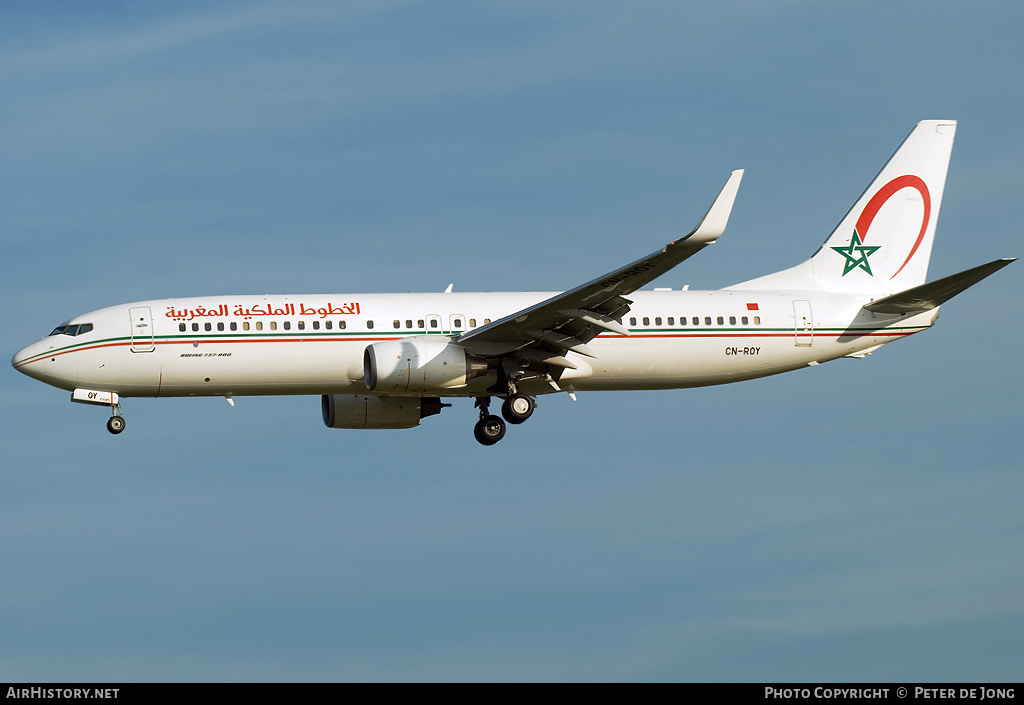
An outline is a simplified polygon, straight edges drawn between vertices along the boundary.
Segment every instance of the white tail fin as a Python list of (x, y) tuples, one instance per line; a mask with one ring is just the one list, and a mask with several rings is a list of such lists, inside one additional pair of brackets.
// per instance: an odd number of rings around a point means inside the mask
[(882, 169), (825, 242), (811, 258), (796, 267), (730, 287), (734, 289), (794, 289), (876, 294), (898, 292), (925, 282), (956, 126), (956, 121), (930, 120), (920, 122)]

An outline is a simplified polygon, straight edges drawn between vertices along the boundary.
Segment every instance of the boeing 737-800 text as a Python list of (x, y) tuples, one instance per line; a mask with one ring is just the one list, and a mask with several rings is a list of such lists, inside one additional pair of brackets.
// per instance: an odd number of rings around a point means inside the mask
[[(939, 305), (1014, 260), (1000, 259), (926, 284), (926, 275), (956, 127), (954, 120), (920, 122), (815, 254), (796, 267), (714, 291), (638, 290), (716, 240), (725, 229), (743, 172), (734, 171), (695, 230), (652, 254), (562, 293), (345, 294), (298, 296), (224, 296), (143, 301), (93, 311), (61, 323), (49, 336), (18, 351), (11, 362), (18, 371), (71, 393), (74, 401), (110, 406), (109, 431), (120, 434), (125, 425), (120, 406), (122, 397), (224, 396), (291, 394), (321, 395), (324, 423), (334, 429), (409, 429), (442, 409), (444, 397), (474, 397), (480, 414), (474, 430), (477, 441), (489, 446), (504, 437), (507, 423), (520, 424), (533, 414), (536, 395), (565, 391), (672, 389), (728, 383), (776, 374), (842, 357), (864, 357), (884, 344), (927, 329), (935, 322)], [(502, 399), (501, 417), (488, 411), (494, 397)]]

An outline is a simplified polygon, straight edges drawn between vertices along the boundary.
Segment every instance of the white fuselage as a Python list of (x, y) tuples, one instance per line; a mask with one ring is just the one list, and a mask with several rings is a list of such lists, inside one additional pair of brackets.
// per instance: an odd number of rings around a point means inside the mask
[[(92, 324), (92, 329), (77, 335), (54, 334), (19, 351), (11, 362), (19, 371), (59, 388), (105, 390), (123, 396), (216, 396), (290, 394), (367, 394), (362, 357), (367, 345), (416, 335), (455, 340), (460, 334), (499, 319), (555, 295), (543, 292), (501, 293), (221, 296), (146, 301), (105, 308), (71, 319), (66, 325)], [(576, 391), (680, 388), (719, 384), (770, 375), (845, 356), (852, 356), (931, 326), (938, 309), (906, 316), (872, 314), (861, 309), (868, 296), (814, 292), (720, 290), (634, 292), (631, 309), (622, 322), (631, 335), (604, 332), (587, 345), (595, 358), (571, 352), (565, 356), (577, 369), (566, 369), (559, 379), (560, 388)], [(479, 396), (496, 380), (492, 372), (461, 387), (427, 392), (433, 396)], [(555, 391), (550, 385), (535, 380), (522, 391), (532, 395)]]

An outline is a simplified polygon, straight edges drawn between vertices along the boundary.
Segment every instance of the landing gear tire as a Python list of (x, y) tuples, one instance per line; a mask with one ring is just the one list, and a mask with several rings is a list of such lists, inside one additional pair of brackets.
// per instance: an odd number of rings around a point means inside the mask
[(499, 441), (504, 437), (506, 430), (506, 425), (504, 421), (501, 417), (494, 415), (488, 415), (478, 421), (474, 428), (474, 435), (477, 441), (484, 445), (493, 445)]
[(520, 394), (516, 393), (508, 396), (503, 403), (501, 409), (501, 414), (508, 423), (513, 424), (520, 424), (526, 421), (533, 413), (535, 409), (535, 403), (532, 398), (524, 394)]
[(121, 416), (114, 415), (107, 422), (107, 428), (110, 433), (115, 435), (121, 433), (125, 428), (126, 424), (125, 419)]

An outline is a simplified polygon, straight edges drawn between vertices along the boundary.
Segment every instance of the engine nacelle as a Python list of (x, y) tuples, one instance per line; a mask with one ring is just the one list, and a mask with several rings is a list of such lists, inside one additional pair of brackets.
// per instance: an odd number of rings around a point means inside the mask
[(363, 395), (322, 395), (322, 412), (325, 425), (330, 428), (369, 429), (388, 429), (411, 428), (419, 425), (421, 419), (439, 413), (443, 405), (439, 398), (399, 397), (379, 397)]
[(381, 342), (367, 346), (364, 352), (364, 381), (370, 391), (386, 394), (413, 394), (434, 392), (466, 386), (469, 380), (487, 373), (487, 363), (482, 359), (467, 353), (465, 349), (444, 339), (408, 338), (401, 340)]

